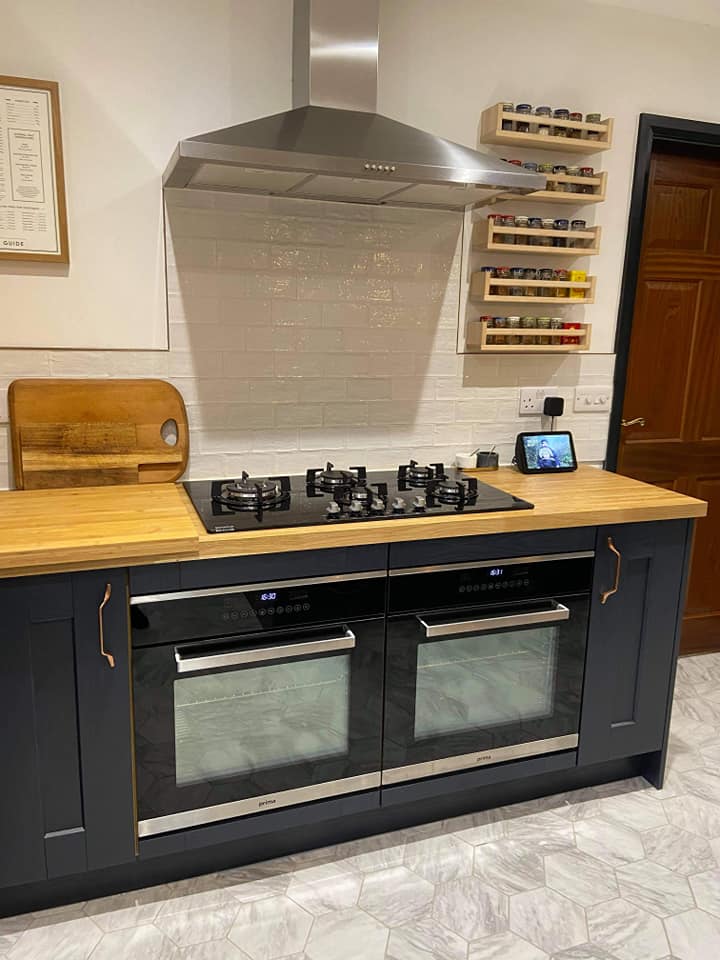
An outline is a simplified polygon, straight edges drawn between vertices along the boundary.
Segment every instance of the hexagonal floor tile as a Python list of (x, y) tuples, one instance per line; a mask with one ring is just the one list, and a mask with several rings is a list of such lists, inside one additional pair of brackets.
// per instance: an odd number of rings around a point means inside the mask
[(720, 920), (700, 909), (696, 909), (667, 919), (665, 925), (669, 941), (674, 955), (685, 960), (715, 960), (720, 954)]
[(547, 960), (547, 954), (529, 942), (518, 937), (509, 930), (471, 943), (469, 949), (468, 960)]
[(413, 921), (391, 930), (386, 953), (388, 960), (466, 960), (468, 942), (430, 917), (419, 921)]
[(667, 823), (667, 818), (661, 805), (656, 798), (646, 792), (636, 792), (603, 799), (600, 804), (600, 816), (607, 820), (615, 821), (629, 828), (640, 831), (661, 826)]
[(584, 852), (612, 866), (620, 866), (626, 863), (643, 859), (645, 855), (640, 836), (636, 831), (617, 823), (598, 818), (594, 818), (575, 824), (576, 846)]
[(702, 837), (711, 838), (720, 837), (720, 805), (693, 795), (687, 795), (664, 800), (662, 804), (669, 821), (676, 826)]
[(229, 904), (224, 904), (156, 917), (155, 925), (178, 946), (184, 946), (202, 943), (207, 941), (223, 939), (227, 936), (239, 910), (239, 903), (235, 901)]
[(299, 952), (304, 948), (312, 923), (312, 917), (298, 905), (285, 897), (274, 897), (240, 905), (235, 922), (228, 935), (231, 941), (255, 960), (272, 960)]
[(619, 892), (613, 869), (602, 861), (576, 849), (576, 850), (554, 854), (545, 858), (546, 882), (547, 886), (583, 906), (589, 906), (619, 897)]
[(548, 854), (574, 848), (574, 840), (572, 824), (551, 812), (545, 812), (512, 819), (508, 819), (506, 829), (508, 837), (512, 839), (533, 843), (541, 854)]
[(544, 889), (518, 894), (510, 898), (510, 929), (517, 934), (549, 954), (589, 941), (584, 910), (576, 904), (552, 890)]
[(432, 883), (441, 883), (470, 875), (473, 870), (473, 848), (467, 843), (452, 835), (427, 838), (407, 845), (404, 862), (406, 866), (424, 879)]
[(84, 907), (84, 911), (105, 933), (153, 922), (168, 895), (168, 888), (164, 886), (157, 886), (89, 901)]
[(690, 885), (698, 907), (720, 918), (720, 869), (715, 869), (690, 877)]
[(666, 867), (675, 873), (685, 876), (714, 869), (717, 864), (710, 846), (706, 839), (672, 825), (670, 825), (643, 832), (641, 839), (647, 855), (647, 859)]
[(300, 871), (292, 877), (287, 889), (287, 896), (314, 916), (319, 916), (330, 911), (347, 909), (356, 905), (362, 884), (362, 875), (351, 869), (345, 861), (333, 864), (321, 865)]
[(618, 960), (660, 960), (668, 955), (669, 949), (661, 921), (628, 901), (620, 899), (598, 905), (587, 910), (588, 927), (591, 941), (606, 949)]
[(398, 866), (366, 875), (359, 900), (359, 906), (382, 923), (390, 927), (399, 925), (427, 914), (435, 892), (435, 886), (405, 867)]
[(357, 907), (325, 915), (315, 920), (305, 951), (310, 960), (336, 960), (341, 957), (345, 960), (383, 960), (389, 935), (389, 929)]
[(500, 839), (505, 836), (506, 824), (500, 812), (494, 809), (490, 809), (455, 818), (447, 822), (448, 829), (460, 839), (474, 846)]
[(468, 941), (505, 931), (508, 925), (508, 902), (506, 896), (474, 876), (463, 878), (438, 886), (433, 907), (433, 917)]
[(93, 952), (92, 957), (98, 960), (115, 960), (119, 957), (126, 957), (130, 958), (141, 957), (145, 960), (176, 960), (176, 945), (156, 927), (150, 924), (119, 930), (105, 934)]
[(491, 885), (508, 895), (538, 888), (545, 884), (545, 875), (543, 857), (536, 845), (518, 840), (506, 839), (491, 842), (475, 848), (474, 870), (475, 874)]
[(228, 940), (217, 940), (177, 949), (170, 960), (248, 960), (248, 956)]
[(621, 897), (641, 908), (662, 918), (692, 909), (694, 902), (687, 880), (662, 866), (645, 860), (623, 866), (616, 870)]
[(560, 952), (553, 955), (551, 960), (617, 960), (614, 956), (598, 945), (590, 943), (586, 943)]
[(67, 957), (73, 960), (86, 960), (102, 938), (102, 931), (88, 918), (83, 917), (58, 923), (48, 923), (42, 926), (24, 931), (11, 949), (13, 960), (38, 960), (38, 958)]

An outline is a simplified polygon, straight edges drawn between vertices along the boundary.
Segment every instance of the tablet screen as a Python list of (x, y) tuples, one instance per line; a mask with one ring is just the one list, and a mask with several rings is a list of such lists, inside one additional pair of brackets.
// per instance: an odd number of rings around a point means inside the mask
[(574, 468), (576, 464), (569, 434), (565, 433), (557, 433), (548, 435), (536, 434), (523, 437), (526, 464), (528, 470), (545, 470)]

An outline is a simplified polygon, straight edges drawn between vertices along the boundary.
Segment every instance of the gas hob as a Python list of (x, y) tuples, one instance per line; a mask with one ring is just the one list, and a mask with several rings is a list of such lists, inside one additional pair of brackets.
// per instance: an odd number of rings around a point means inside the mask
[(253, 529), (336, 524), (428, 516), (437, 516), (524, 509), (532, 509), (532, 504), (441, 463), (423, 465), (412, 460), (393, 471), (369, 471), (363, 466), (337, 468), (330, 462), (323, 468), (309, 468), (305, 475), (254, 478), (243, 472), (240, 477), (231, 479), (188, 481), (184, 486), (207, 531), (211, 533), (241, 532)]

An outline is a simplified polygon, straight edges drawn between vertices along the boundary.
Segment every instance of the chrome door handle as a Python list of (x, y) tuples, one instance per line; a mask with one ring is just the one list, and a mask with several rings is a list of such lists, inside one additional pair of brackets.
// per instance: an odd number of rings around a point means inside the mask
[(268, 647), (243, 649), (230, 652), (195, 656), (183, 656), (182, 648), (175, 647), (175, 660), (178, 673), (189, 673), (231, 666), (265, 662), (292, 657), (308, 656), (327, 652), (354, 648), (356, 644), (356, 637), (352, 630), (348, 629), (341, 636)]
[(646, 423), (646, 419), (643, 417), (638, 417), (628, 420), (622, 419), (620, 424), (624, 427), (636, 426), (645, 427)]
[(562, 604), (553, 601), (549, 610), (536, 610), (523, 613), (495, 616), (455, 622), (429, 623), (418, 615), (417, 619), (425, 629), (425, 635), (429, 638), (476, 632), (483, 632), (520, 626), (550, 623), (569, 620), (570, 616), (570, 610)]
[(110, 668), (115, 668), (115, 660), (112, 654), (105, 650), (104, 639), (104, 609), (111, 597), (112, 593), (112, 585), (107, 583), (102, 601), (99, 606), (98, 611), (99, 644), (101, 656), (107, 660)]
[(615, 577), (613, 587), (607, 590), (601, 592), (601, 604), (605, 605), (609, 598), (618, 592), (621, 572), (621, 554), (614, 544), (612, 537), (607, 537), (607, 545), (610, 551), (614, 554), (616, 558)]

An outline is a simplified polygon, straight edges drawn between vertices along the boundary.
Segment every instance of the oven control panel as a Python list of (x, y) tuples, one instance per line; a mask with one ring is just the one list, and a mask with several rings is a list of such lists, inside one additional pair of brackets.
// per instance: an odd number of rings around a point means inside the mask
[(215, 588), (131, 598), (131, 624), (133, 646), (142, 646), (216, 638), (308, 626), (325, 623), (337, 623), (383, 615), (385, 610), (386, 576), (383, 572), (376, 574), (350, 574), (347, 579), (330, 577), (317, 581), (290, 581), (269, 586)]
[(490, 563), (484, 562), (391, 571), (390, 581), (389, 609), (392, 613), (466, 606), (479, 606), (523, 600), (540, 599), (558, 595), (588, 592), (592, 581), (593, 554), (558, 555), (551, 558), (536, 557)]

